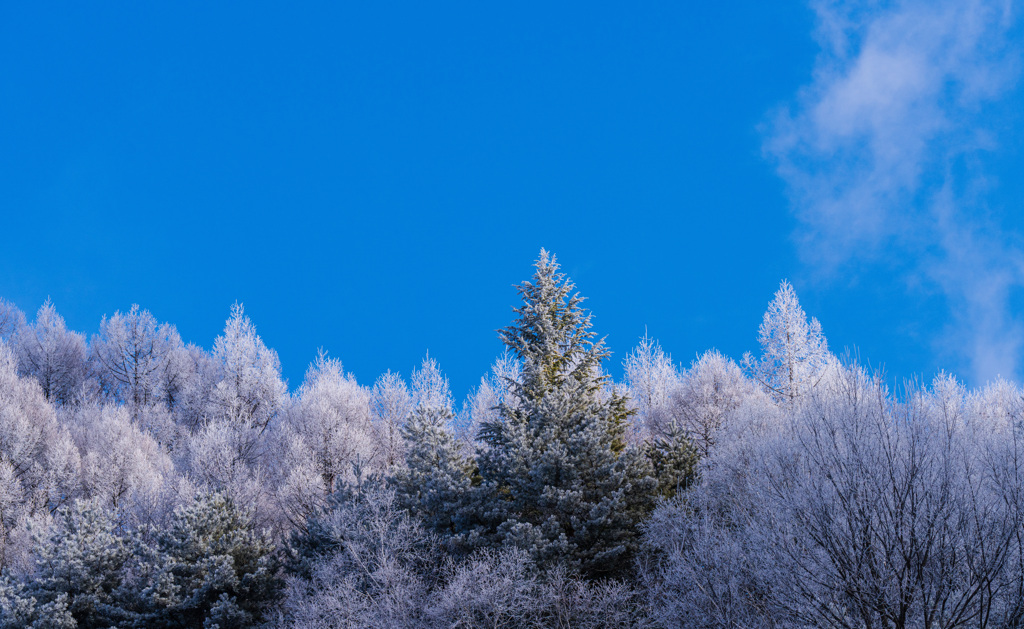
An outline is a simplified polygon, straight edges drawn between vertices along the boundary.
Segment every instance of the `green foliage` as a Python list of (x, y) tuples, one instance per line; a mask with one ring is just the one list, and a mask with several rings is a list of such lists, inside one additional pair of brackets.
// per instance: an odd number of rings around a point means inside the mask
[(505, 345), (522, 361), (522, 381), (510, 383), (510, 397), (498, 406), (499, 419), (483, 425), (480, 436), (486, 447), (477, 458), (481, 482), (470, 494), (467, 511), (474, 516), (460, 536), (470, 546), (513, 545), (527, 550), (541, 566), (564, 565), (595, 576), (623, 570), (636, 546), (637, 525), (652, 509), (657, 484), (646, 456), (623, 441), (624, 425), (630, 414), (624, 396), (609, 390), (600, 363), (610, 354), (591, 329), (591, 316), (579, 306), (583, 300), (559, 271), (555, 260), (542, 250), (532, 281), (524, 282), (519, 288), (524, 304), (516, 310), (518, 320), (500, 332)]
[(175, 513), (171, 526), (148, 543), (137, 530), (133, 536), (122, 531), (109, 512), (96, 503), (80, 501), (58, 513), (58, 520), (49, 535), (36, 544), (36, 569), (19, 583), (0, 581), (0, 629), (31, 628), (41, 629), (174, 628), (247, 628), (261, 621), (265, 610), (278, 596), (281, 586), (271, 541), (253, 531), (247, 517), (223, 494), (202, 495)]
[(248, 627), (260, 620), (266, 607), (278, 597), (281, 587), (274, 545), (268, 537), (253, 530), (247, 514), (238, 508), (223, 492), (199, 496), (191, 505), (177, 511), (169, 528), (157, 535), (147, 568), (149, 585), (140, 593), (146, 612), (146, 626), (167, 628), (214, 627), (221, 629)]
[(441, 534), (454, 534), (461, 527), (460, 505), (469, 488), (473, 466), (463, 455), (459, 444), (450, 429), (453, 416), (450, 409), (421, 404), (413, 412), (401, 430), (406, 446), (406, 466), (395, 471), (391, 479), (400, 504), (422, 519), (428, 529)]
[(652, 465), (658, 484), (658, 494), (664, 498), (671, 498), (690, 486), (696, 480), (696, 465), (700, 457), (683, 430), (673, 421), (665, 435), (655, 438), (645, 446), (645, 452)]
[(102, 628), (127, 625), (135, 616), (130, 609), (130, 593), (125, 589), (126, 563), (131, 558), (131, 550), (123, 537), (118, 535), (111, 514), (94, 501), (79, 501), (69, 508), (62, 508), (57, 515), (57, 522), (49, 534), (37, 539), (36, 565), (30, 579), (18, 584), (5, 583), (0, 586), (0, 628), (30, 627), (47, 628)]

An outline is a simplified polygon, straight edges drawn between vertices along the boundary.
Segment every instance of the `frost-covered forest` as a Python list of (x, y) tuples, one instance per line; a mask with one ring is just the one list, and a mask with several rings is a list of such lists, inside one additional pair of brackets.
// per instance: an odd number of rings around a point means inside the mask
[(1024, 404), (1020, 388), (1003, 380), (972, 391), (948, 374), (893, 391), (863, 366), (830, 353), (820, 324), (803, 312), (791, 285), (783, 281), (756, 332), (761, 351), (735, 360), (711, 349), (688, 365), (675, 364), (654, 339), (644, 338), (624, 359), (624, 382), (606, 375), (610, 356), (573, 284), (543, 250), (508, 327), (498, 332), (506, 347), (466, 401), (454, 400), (440, 364), (428, 358), (407, 377), (389, 371), (372, 382), (358, 382), (337, 357), (319, 356), (295, 391), (284, 384), (277, 355), (237, 304), (210, 350), (184, 343), (175, 329), (139, 306), (105, 317), (91, 336), (70, 330), (49, 301), (30, 320), (10, 302), (0, 304), (0, 628), (217, 627), (361, 628), (424, 627), (857, 627), (1020, 627), (1024, 622)]

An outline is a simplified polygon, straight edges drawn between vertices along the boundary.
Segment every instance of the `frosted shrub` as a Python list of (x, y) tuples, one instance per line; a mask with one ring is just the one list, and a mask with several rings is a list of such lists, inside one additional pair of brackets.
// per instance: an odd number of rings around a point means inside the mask
[(438, 579), (443, 562), (434, 538), (396, 502), (395, 493), (378, 482), (367, 481), (358, 485), (341, 488), (329, 509), (309, 521), (306, 533), (297, 535), (293, 543), (291, 570), (295, 574), (289, 579), (286, 599), (280, 622), (294, 628), (334, 627), (422, 627), (426, 597), (434, 581)]

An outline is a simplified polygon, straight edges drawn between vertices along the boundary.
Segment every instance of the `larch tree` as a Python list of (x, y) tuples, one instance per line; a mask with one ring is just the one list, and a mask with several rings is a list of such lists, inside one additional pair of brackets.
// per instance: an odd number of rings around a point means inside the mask
[(25, 317), (21, 310), (17, 308), (14, 304), (4, 299), (0, 298), (0, 340), (9, 340), (25, 323)]
[(14, 353), (4, 344), (0, 342), (0, 570), (24, 566), (31, 544), (28, 531), (34, 521), (45, 520), (49, 514), (74, 496), (78, 492), (79, 454), (67, 431), (58, 421), (52, 405), (48, 404), (35, 380), (16, 375)]
[(701, 458), (706, 458), (718, 440), (721, 429), (732, 420), (744, 405), (766, 401), (767, 396), (755, 382), (747, 378), (736, 363), (716, 350), (709, 350), (692, 363), (670, 394), (667, 410), (655, 434), (664, 435), (673, 421), (684, 431)]
[(422, 406), (451, 409), (453, 403), (448, 380), (441, 370), (436, 360), (428, 355), (423, 360), (419, 369), (415, 369), (411, 375), (411, 390), (413, 407)]
[(64, 409), (59, 415), (79, 450), (81, 459), (80, 482), (82, 495), (118, 512), (137, 510), (139, 504), (148, 505), (151, 497), (156, 496), (174, 479), (173, 463), (167, 452), (131, 418), (129, 411), (125, 406), (84, 404), (72, 409)]
[(647, 526), (647, 539), (660, 561), (659, 574), (651, 574), (652, 596), (664, 626), (721, 627), (868, 627), (917, 628), (1018, 627), (1024, 619), (1024, 550), (1021, 533), (1024, 505), (1020, 390), (1015, 391), (1008, 407), (987, 416), (975, 416), (971, 396), (953, 379), (940, 376), (929, 390), (909, 390), (902, 400), (893, 398), (882, 381), (856, 365), (832, 367), (795, 408), (785, 410), (787, 422), (756, 425), (729, 445), (712, 450), (703, 480), (681, 500), (663, 502)]
[(542, 249), (533, 278), (517, 288), (523, 299), (514, 324), (499, 332), (504, 343), (522, 363), (521, 382), (511, 383), (509, 398), (499, 405), (499, 419), (484, 424), (479, 435), (486, 447), (477, 459), (480, 477), (473, 508), (477, 521), (462, 536), (470, 543), (517, 546), (526, 550), (542, 565), (564, 565), (594, 575), (614, 573), (626, 565), (635, 547), (638, 524), (651, 509), (656, 485), (649, 462), (638, 449), (626, 445), (623, 436), (630, 412), (626, 398), (608, 389), (600, 367), (609, 352), (591, 329), (591, 315), (581, 308), (583, 298), (574, 292), (574, 285), (560, 273), (555, 258)]
[(284, 415), (279, 437), (280, 467), (288, 472), (279, 491), (284, 510), (291, 522), (301, 523), (317, 508), (325, 507), (328, 498), (345, 481), (353, 480), (354, 467), (371, 468), (378, 464), (378, 451), (371, 419), (369, 390), (359, 385), (351, 374), (346, 374), (340, 361), (321, 353), (308, 372), (294, 404)]
[(645, 333), (639, 344), (626, 358), (623, 363), (624, 371), (629, 394), (637, 410), (637, 431), (640, 437), (648, 437), (659, 433), (664, 424), (671, 423), (666, 412), (672, 392), (679, 384), (680, 376), (671, 359), (663, 350), (658, 342)]
[(173, 350), (168, 357), (167, 367), (161, 374), (159, 388), (163, 396), (163, 402), (171, 412), (176, 422), (191, 430), (195, 430), (199, 428), (207, 416), (209, 401), (219, 379), (218, 365), (210, 355), (201, 348), (192, 344)]
[(39, 310), (33, 324), (21, 326), (14, 339), (14, 345), (18, 348), (19, 372), (34, 377), (39, 383), (47, 400), (57, 404), (69, 404), (77, 399), (87, 375), (85, 339), (83, 335), (67, 329), (64, 319), (57, 312), (49, 298)]
[(499, 406), (504, 402), (515, 403), (510, 394), (511, 387), (521, 382), (521, 367), (518, 360), (507, 350), (495, 360), (489, 373), (481, 378), (480, 385), (471, 393), (465, 404), (461, 422), (457, 426), (456, 433), (467, 449), (471, 450), (477, 434), (485, 423), (497, 421), (500, 416), (498, 412)]
[(791, 284), (784, 280), (765, 313), (759, 331), (759, 343), (762, 349), (762, 355), (756, 358), (748, 353), (744, 356), (743, 365), (751, 376), (760, 383), (776, 401), (791, 403), (814, 386), (821, 376), (830, 359), (826, 340), (822, 333), (821, 325), (816, 318), (808, 319)]
[(127, 313), (116, 312), (112, 317), (102, 319), (100, 326), (100, 334), (94, 336), (90, 348), (91, 358), (99, 377), (101, 386), (109, 396), (136, 409), (169, 399), (162, 386), (167, 380), (167, 373), (173, 353), (183, 345), (175, 327), (169, 324), (159, 324), (148, 310), (140, 310), (138, 305), (133, 305)]
[(276, 352), (266, 346), (240, 304), (234, 304), (222, 336), (216, 339), (212, 355), (216, 384), (211, 389), (197, 430), (187, 436), (178, 456), (192, 479), (209, 491), (223, 491), (251, 510), (258, 526), (276, 526), (281, 523), (268, 472), (275, 454), (268, 446), (271, 442), (268, 431), (285, 409), (289, 399), (286, 386), (280, 376), (280, 365)]
[(414, 407), (413, 398), (406, 383), (399, 374), (388, 371), (377, 379), (372, 389), (371, 406), (376, 437), (383, 467), (388, 468), (404, 463), (404, 447), (401, 429)]
[(277, 353), (264, 344), (251, 321), (245, 314), (242, 304), (234, 304), (223, 334), (215, 340), (213, 358), (218, 370), (219, 381), (212, 392), (208, 412), (211, 419), (223, 421), (245, 435), (239, 442), (239, 457), (250, 464), (255, 460), (259, 441), (270, 423), (280, 413), (287, 398), (287, 388), (281, 377), (281, 368)]

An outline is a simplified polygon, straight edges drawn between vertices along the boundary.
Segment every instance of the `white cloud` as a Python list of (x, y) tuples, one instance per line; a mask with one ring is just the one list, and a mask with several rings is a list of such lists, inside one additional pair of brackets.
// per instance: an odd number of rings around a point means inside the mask
[(851, 261), (881, 261), (893, 256), (918, 261), (912, 272), (936, 284), (946, 295), (953, 323), (944, 340), (970, 362), (973, 378), (980, 383), (997, 375), (1016, 377), (1024, 327), (1008, 310), (1011, 294), (1024, 284), (1024, 258), (998, 225), (986, 219), (985, 190), (988, 182), (972, 157), (998, 148), (984, 124), (988, 107), (1012, 90), (1018, 75), (1016, 57), (1008, 35), (1014, 16), (1010, 2), (994, 0), (912, 0), (898, 3), (817, 1), (813, 6), (819, 19), (816, 37), (821, 47), (812, 82), (798, 93), (790, 108), (777, 112), (767, 130), (765, 149), (788, 186), (800, 225), (799, 239), (805, 261), (827, 273), (838, 273)]

